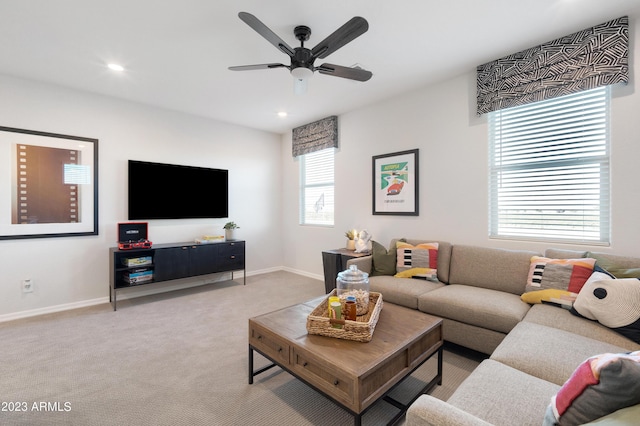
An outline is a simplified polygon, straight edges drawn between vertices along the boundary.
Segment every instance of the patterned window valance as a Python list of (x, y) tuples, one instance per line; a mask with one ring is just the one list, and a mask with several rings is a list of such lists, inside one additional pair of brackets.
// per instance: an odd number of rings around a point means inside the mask
[(599, 87), (622, 82), (627, 84), (629, 77), (628, 50), (629, 52), (628, 17), (625, 16), (602, 24), (505, 57), (477, 67), (477, 111), (478, 115), (498, 110), (540, 101)]
[(294, 157), (332, 147), (338, 147), (338, 131), (337, 116), (331, 116), (321, 120), (305, 125), (293, 129), (292, 134), (292, 153)]

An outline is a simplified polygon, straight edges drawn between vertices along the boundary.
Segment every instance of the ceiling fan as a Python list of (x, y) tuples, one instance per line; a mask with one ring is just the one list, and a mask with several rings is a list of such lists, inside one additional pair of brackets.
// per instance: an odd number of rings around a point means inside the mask
[(328, 63), (324, 63), (318, 66), (313, 65), (316, 59), (323, 59), (364, 33), (368, 30), (368, 23), (363, 17), (354, 17), (311, 49), (304, 47), (304, 42), (308, 40), (311, 34), (311, 29), (306, 26), (295, 26), (293, 35), (302, 43), (300, 47), (293, 48), (289, 45), (252, 14), (245, 12), (239, 12), (238, 17), (281, 51), (290, 57), (290, 65), (279, 63), (272, 63), (229, 67), (230, 70), (236, 71), (255, 70), (277, 68), (288, 68), (296, 80), (303, 83), (317, 71), (324, 74), (364, 82), (373, 77), (371, 72), (358, 67), (347, 67)]

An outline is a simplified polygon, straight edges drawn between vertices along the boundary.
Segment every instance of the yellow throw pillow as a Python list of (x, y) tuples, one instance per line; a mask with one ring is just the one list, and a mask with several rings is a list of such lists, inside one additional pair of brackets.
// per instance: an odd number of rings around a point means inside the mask
[(578, 294), (564, 290), (556, 289), (546, 289), (544, 290), (540, 290), (528, 292), (521, 295), (521, 300), (525, 302), (525, 303), (534, 304), (546, 303), (564, 307), (570, 309)]
[(417, 267), (419, 268), (413, 268), (396, 273), (394, 276), (400, 278), (418, 278), (433, 281), (437, 281), (437, 270), (430, 268), (423, 268)]

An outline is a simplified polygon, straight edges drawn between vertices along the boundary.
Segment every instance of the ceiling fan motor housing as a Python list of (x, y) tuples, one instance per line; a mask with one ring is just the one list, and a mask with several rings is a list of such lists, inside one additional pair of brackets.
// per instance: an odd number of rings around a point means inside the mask
[(312, 76), (314, 70), (313, 63), (316, 58), (312, 58), (312, 54), (310, 50), (306, 48), (302, 47), (298, 47), (294, 49), (295, 52), (293, 57), (291, 57), (291, 67), (290, 67), (292, 75), (297, 78), (308, 78)]
[(300, 41), (301, 46), (294, 49), (294, 54), (291, 58), (291, 64), (290, 69), (293, 76), (298, 79), (305, 79), (310, 78), (313, 74), (314, 69), (313, 65), (314, 59), (310, 49), (304, 48), (304, 42), (310, 39), (311, 29), (306, 26), (296, 26), (294, 29), (295, 38)]

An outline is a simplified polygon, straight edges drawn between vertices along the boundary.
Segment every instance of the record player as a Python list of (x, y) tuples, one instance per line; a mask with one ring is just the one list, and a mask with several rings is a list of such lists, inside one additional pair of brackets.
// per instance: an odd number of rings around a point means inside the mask
[(148, 240), (148, 222), (129, 222), (127, 223), (118, 223), (118, 247), (120, 250), (124, 250), (146, 248), (152, 248), (152, 242)]

